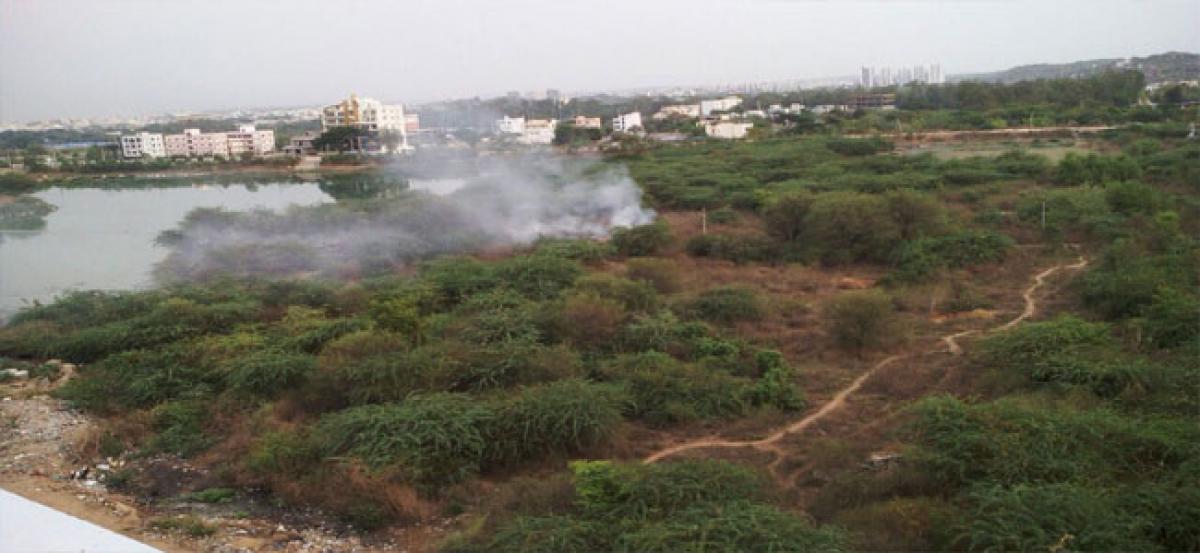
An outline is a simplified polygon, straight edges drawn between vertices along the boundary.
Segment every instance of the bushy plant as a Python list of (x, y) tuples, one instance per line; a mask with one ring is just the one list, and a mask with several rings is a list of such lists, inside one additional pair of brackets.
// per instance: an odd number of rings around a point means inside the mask
[(569, 379), (523, 389), (519, 394), (498, 403), (495, 416), (487, 426), (487, 458), (499, 463), (509, 463), (538, 458), (542, 456), (580, 452), (603, 443), (609, 439), (623, 420), (622, 413), (626, 399), (620, 387), (586, 382), (578, 379)]
[(392, 468), (413, 482), (430, 490), (462, 480), (477, 473), (487, 446), (483, 428), (494, 415), (492, 410), (464, 395), (442, 393), (411, 396), (400, 403), (355, 407), (322, 417), (313, 429), (315, 443), (326, 458), (345, 455), (357, 458), (376, 469)]
[(286, 390), (300, 385), (317, 366), (316, 357), (305, 354), (266, 350), (254, 353), (239, 358), (230, 365), (227, 379), (229, 388), (240, 393), (262, 397), (274, 397)]
[(894, 332), (897, 327), (897, 318), (892, 300), (883, 292), (876, 290), (866, 290), (842, 293), (830, 300), (825, 309), (825, 316), (830, 334), (840, 347), (860, 354), (866, 350), (882, 347), (895, 338)]
[(619, 254), (626, 256), (650, 256), (658, 253), (671, 244), (672, 238), (670, 228), (661, 221), (650, 224), (631, 227), (618, 227), (612, 231), (611, 242)]
[(680, 280), (678, 272), (673, 263), (665, 259), (641, 257), (628, 259), (626, 265), (626, 278), (634, 281), (645, 282), (651, 285), (659, 294), (667, 294), (677, 292), (680, 288)]
[(689, 309), (698, 317), (708, 321), (725, 324), (741, 321), (759, 320), (763, 315), (763, 309), (757, 293), (749, 288), (733, 286), (727, 286), (706, 290), (691, 302)]

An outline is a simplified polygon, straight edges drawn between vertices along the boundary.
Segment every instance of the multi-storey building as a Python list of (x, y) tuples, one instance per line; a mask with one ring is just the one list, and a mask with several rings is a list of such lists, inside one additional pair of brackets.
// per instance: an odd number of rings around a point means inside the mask
[(643, 129), (643, 124), (640, 112), (631, 112), (631, 113), (620, 115), (613, 119), (613, 128), (614, 132), (631, 132), (637, 129)]
[(495, 121), (496, 131), (503, 134), (520, 134), (524, 133), (526, 121), (524, 117), (513, 117), (503, 116), (503, 118)]
[(273, 130), (258, 130), (252, 125), (241, 125), (237, 131), (226, 133), (229, 154), (233, 156), (239, 156), (244, 154), (261, 155), (272, 152), (275, 147), (275, 139)]
[(600, 117), (588, 117), (579, 115), (574, 117), (573, 123), (576, 128), (585, 129), (602, 129), (603, 125)]
[(353, 127), (374, 133), (381, 132), (398, 133), (401, 138), (397, 150), (408, 150), (407, 134), (410, 121), (402, 105), (388, 105), (371, 98), (360, 98), (352, 93), (349, 98), (338, 103), (324, 106), (321, 111), (322, 130), (326, 131), (335, 127)]
[(723, 120), (721, 121), (711, 121), (705, 124), (705, 134), (710, 137), (725, 139), (737, 139), (744, 138), (753, 126), (754, 123)]
[(920, 83), (937, 84), (944, 83), (945, 79), (940, 64), (931, 64), (897, 68), (885, 67), (861, 67), (860, 85), (865, 88), (899, 85), (915, 82)]
[(667, 119), (671, 117), (675, 117), (698, 118), (701, 113), (701, 106), (697, 104), (685, 104), (681, 105), (669, 105), (661, 107), (658, 112), (652, 115), (652, 119), (658, 120)]
[(699, 107), (701, 116), (706, 117), (710, 116), (713, 112), (720, 111), (727, 111), (742, 104), (742, 100), (740, 97), (731, 95), (724, 98), (711, 100), (702, 100)]
[(131, 135), (121, 136), (121, 147), (123, 156), (127, 158), (158, 158), (168, 155), (165, 146), (163, 135), (158, 133), (141, 132)]
[(519, 142), (526, 144), (549, 144), (553, 143), (557, 121), (556, 119), (531, 119), (524, 122), (523, 131), (518, 139)]

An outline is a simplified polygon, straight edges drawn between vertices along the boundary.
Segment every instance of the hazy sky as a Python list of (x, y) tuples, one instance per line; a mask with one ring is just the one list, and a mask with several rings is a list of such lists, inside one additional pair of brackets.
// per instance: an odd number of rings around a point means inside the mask
[(853, 75), (861, 65), (907, 65), (940, 61), (947, 73), (1002, 69), (1017, 64), (1145, 55), (1171, 50), (1200, 52), (1200, 0), (944, 1), (665, 0), (541, 1), (468, 0), (0, 0), (0, 121), (11, 122), (46, 118), (144, 114), (171, 111), (327, 103), (353, 92), (386, 100), (409, 103), (550, 87), (570, 91), (676, 84), (698, 84)]

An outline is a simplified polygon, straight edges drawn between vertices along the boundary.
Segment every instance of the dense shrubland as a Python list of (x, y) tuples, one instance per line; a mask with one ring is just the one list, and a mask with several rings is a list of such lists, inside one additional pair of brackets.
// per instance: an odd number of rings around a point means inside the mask
[[(528, 253), (489, 263), (466, 257), (445, 257), (425, 263), (416, 277), (383, 277), (349, 285), (311, 281), (222, 281), (217, 285), (179, 285), (139, 293), (77, 292), (21, 312), (0, 333), (0, 348), (7, 356), (54, 357), (86, 364), (78, 377), (56, 393), (88, 411), (119, 416), (145, 412), (149, 427), (128, 446), (191, 456), (235, 438), (227, 421), (240, 418), (252, 436), (237, 435), (243, 457), (223, 459), (244, 481), (267, 484), (286, 496), (298, 481), (313, 485), (359, 470), (438, 498), (448, 487), (497, 469), (600, 451), (631, 421), (661, 428), (692, 421), (733, 418), (761, 409), (794, 410), (804, 406), (794, 373), (779, 354), (727, 336), (722, 324), (762, 317), (761, 300), (748, 288), (716, 288), (695, 296), (678, 296), (675, 269), (652, 258), (632, 258), (628, 277), (586, 271), (576, 258), (595, 262), (613, 254), (586, 242), (544, 241)], [(367, 494), (357, 500), (321, 501), (352, 519), (363, 506), (387, 514), (386, 506)], [(658, 226), (652, 231), (634, 228), (629, 236), (657, 236)]]
[[(1188, 141), (1181, 112), (1128, 109), (1129, 76), (1111, 75), (1075, 85), (912, 87), (899, 100), (923, 111), (855, 114), (836, 124), (843, 130), (893, 129), (897, 123), (956, 128), (999, 128), (1029, 117), (1056, 122), (1147, 121), (1105, 134), (1090, 154), (1072, 153), (1055, 162), (1029, 149), (954, 159), (896, 153), (887, 139), (827, 135), (654, 146), (645, 144), (620, 156), (658, 209), (708, 209), (708, 233), (665, 222), (617, 230), (609, 241), (544, 239), (501, 259), (435, 254), (488, 242), (430, 200), (373, 206), (373, 186), (328, 185), (353, 207), (323, 207), (281, 216), (196, 211), (182, 228), (214, 233), (300, 223), (330, 233), (361, 217), (432, 228), (429, 241), (377, 240), (364, 258), (378, 263), (346, 274), (327, 271), (306, 280), (238, 280), (212, 266), (290, 274), (314, 270), (292, 246), (216, 252), (218, 259), (188, 259), (181, 233), (162, 236), (175, 253), (162, 270), (178, 278), (158, 290), (123, 293), (77, 292), (18, 313), (0, 332), (0, 355), (25, 359), (60, 358), (85, 364), (58, 396), (112, 420), (108, 450), (197, 456), (220, 467), (230, 486), (263, 486), (286, 500), (322, 505), (364, 529), (421, 516), (423, 502), (469, 513), (445, 551), (910, 550), (1083, 550), (1192, 551), (1200, 549), (1200, 418), (1200, 247), (1200, 147)], [(806, 407), (800, 376), (776, 348), (849, 362), (927, 335), (911, 299), (946, 285), (954, 297), (938, 308), (953, 313), (1001, 303), (976, 289), (1001, 278), (1006, 260), (1049, 265), (1081, 254), (1091, 261), (1070, 285), (1044, 287), (1049, 314), (965, 344), (954, 395), (933, 395), (906, 406), (887, 439), (903, 456), (875, 472), (859, 470), (860, 456), (797, 480), (820, 488), (781, 498), (761, 476), (733, 464), (693, 461), (640, 464), (570, 459), (631, 456), (627, 439), (671, 432), (704, 432), (737, 418), (775, 420)], [(791, 262), (883, 279), (874, 289), (837, 292), (792, 315), (780, 283), (759, 281)], [(1002, 283), (1006, 311), (1026, 281)], [(498, 492), (481, 500), (480, 479), (495, 481)], [(805, 293), (826, 293), (816, 280), (799, 284)], [(796, 329), (814, 343), (793, 344)]]

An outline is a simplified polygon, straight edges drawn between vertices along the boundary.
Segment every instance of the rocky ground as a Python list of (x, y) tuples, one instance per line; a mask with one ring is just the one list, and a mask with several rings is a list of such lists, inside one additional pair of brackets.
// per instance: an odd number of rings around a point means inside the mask
[(280, 506), (267, 495), (209, 487), (213, 480), (205, 469), (178, 458), (163, 456), (82, 459), (78, 446), (94, 433), (94, 421), (46, 394), (74, 374), (74, 366), (53, 361), (56, 380), (0, 367), (6, 379), (0, 382), (0, 487), (22, 496), (144, 542), (165, 551), (262, 552), (422, 551), (443, 534), (449, 521), (415, 527), (391, 529), (364, 536), (320, 512)]

